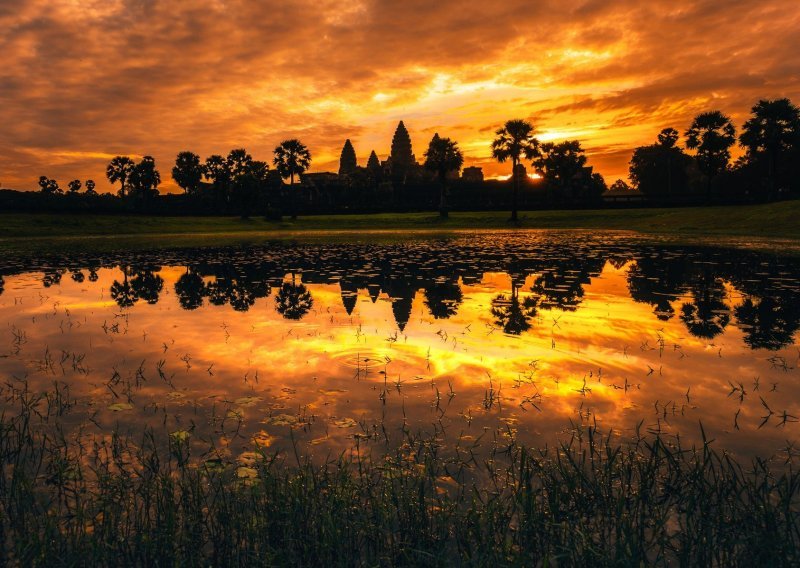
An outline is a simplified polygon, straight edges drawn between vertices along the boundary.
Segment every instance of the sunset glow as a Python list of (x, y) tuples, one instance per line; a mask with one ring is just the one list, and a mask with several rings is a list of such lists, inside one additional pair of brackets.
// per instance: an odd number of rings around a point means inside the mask
[(203, 157), (243, 146), (257, 159), (270, 160), (272, 149), (284, 138), (300, 138), (313, 153), (312, 172), (336, 171), (344, 139), (351, 139), (362, 167), (372, 149), (385, 160), (398, 120), (406, 122), (418, 160), (435, 132), (459, 142), (467, 166), (482, 166), (487, 177), (508, 176), (510, 166), (492, 161), (490, 147), (495, 129), (512, 117), (532, 120), (542, 141), (579, 139), (587, 151), (590, 164), (610, 182), (626, 177), (632, 148), (652, 142), (660, 129), (671, 126), (683, 132), (697, 113), (719, 108), (739, 127), (758, 98), (800, 98), (800, 61), (796, 54), (800, 7), (790, 0), (738, 1), (734, 10), (715, 2), (692, 1), (666, 5), (631, 1), (536, 2), (368, 1), (343, 3), (334, 1), (250, 2), (243, 0), (51, 0), (5, 0), (0, 7), (0, 125), (0, 183), (4, 188), (35, 189), (38, 177), (95, 179), (101, 192), (111, 190), (104, 171), (110, 157), (153, 155), (162, 171), (161, 193), (178, 190), (168, 173), (178, 152), (189, 149)]

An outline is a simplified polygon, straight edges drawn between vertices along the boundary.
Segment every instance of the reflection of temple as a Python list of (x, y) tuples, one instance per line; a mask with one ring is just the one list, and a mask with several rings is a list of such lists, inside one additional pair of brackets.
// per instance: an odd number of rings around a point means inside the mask
[[(741, 251), (615, 245), (557, 240), (499, 240), (490, 236), (450, 241), (423, 241), (400, 244), (301, 245), (281, 243), (252, 249), (184, 251), (161, 255), (86, 257), (61, 267), (41, 257), (0, 266), (0, 295), (8, 285), (8, 274), (39, 271), (43, 287), (59, 286), (65, 273), (76, 283), (96, 282), (99, 267), (112, 267), (122, 272), (111, 286), (111, 296), (121, 308), (159, 301), (165, 284), (159, 273), (159, 263), (186, 266), (173, 287), (181, 308), (194, 310), (206, 305), (229, 306), (238, 312), (253, 309), (258, 299), (273, 296), (276, 310), (288, 319), (301, 319), (314, 305), (310, 284), (338, 284), (345, 312), (355, 314), (360, 293), (375, 302), (381, 293), (386, 296), (399, 329), (405, 329), (412, 316), (412, 304), (417, 294), (422, 294), (424, 307), (434, 319), (445, 319), (457, 314), (463, 300), (461, 286), (480, 283), (486, 273), (507, 273), (512, 279), (511, 289), (503, 293), (488, 308), (497, 327), (515, 335), (531, 328), (533, 316), (546, 310), (573, 311), (581, 308), (586, 288), (608, 263), (627, 272), (628, 292), (634, 301), (652, 306), (654, 322), (677, 320), (695, 337), (712, 340), (734, 324), (741, 329), (746, 344), (754, 348), (778, 349), (793, 342), (800, 323), (800, 268), (796, 264)], [(727, 288), (733, 288), (742, 299), (732, 305)]]

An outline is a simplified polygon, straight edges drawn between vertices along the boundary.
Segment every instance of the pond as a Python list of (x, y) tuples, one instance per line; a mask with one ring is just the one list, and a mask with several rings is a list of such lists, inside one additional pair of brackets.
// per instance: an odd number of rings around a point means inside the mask
[(393, 242), (269, 242), (254, 246), (129, 253), (11, 256), (0, 261), (0, 374), (7, 407), (11, 392), (56, 392), (70, 403), (66, 429), (84, 439), (106, 436), (115, 428), (136, 437), (149, 424), (233, 460), (254, 443), (274, 451), (295, 447), (314, 459), (364, 449), (373, 444), (399, 444), (408, 432), (438, 436), (444, 444), (480, 447), (499, 437), (513, 436), (534, 447), (551, 444), (583, 424), (597, 425), (626, 437), (649, 431), (698, 441), (701, 428), (723, 448), (741, 457), (786, 455), (797, 438), (800, 407), (798, 328), (800, 324), (800, 266), (792, 257), (729, 248), (636, 243), (621, 235), (531, 231), (401, 239)]

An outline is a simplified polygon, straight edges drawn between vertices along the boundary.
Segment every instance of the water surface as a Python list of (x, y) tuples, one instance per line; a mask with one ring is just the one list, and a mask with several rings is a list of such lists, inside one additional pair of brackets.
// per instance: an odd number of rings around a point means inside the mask
[(530, 231), (402, 240), (395, 243), (332, 244), (277, 242), (257, 246), (125, 254), (12, 257), (0, 261), (0, 372), (5, 390), (62, 391), (73, 401), (67, 428), (84, 439), (106, 436), (116, 427), (137, 436), (147, 424), (234, 458), (253, 442), (276, 451), (297, 444), (307, 454), (326, 456), (379, 443), (400, 444), (407, 433), (425, 432), (447, 445), (491, 445), (493, 438), (513, 435), (534, 446), (552, 443), (582, 424), (592, 423), (626, 436), (654, 430), (696, 441), (701, 421), (708, 435), (729, 451), (742, 456), (785, 454), (797, 438), (800, 409), (798, 329), (800, 325), (800, 269), (790, 257), (726, 248), (636, 244), (621, 237), (596, 237), (587, 233)]

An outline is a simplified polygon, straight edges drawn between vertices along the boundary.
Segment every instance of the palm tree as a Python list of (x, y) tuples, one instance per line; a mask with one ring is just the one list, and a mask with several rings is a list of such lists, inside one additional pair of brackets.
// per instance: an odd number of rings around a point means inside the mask
[(108, 180), (112, 183), (119, 181), (121, 185), (119, 193), (120, 197), (125, 197), (126, 183), (135, 165), (135, 164), (131, 158), (124, 156), (117, 156), (112, 159), (107, 168), (106, 173)]
[(72, 194), (77, 194), (80, 190), (82, 186), (82, 184), (80, 180), (76, 179), (71, 181), (68, 184), (68, 189), (71, 195)]
[(439, 212), (441, 218), (448, 218), (448, 208), (446, 199), (447, 191), (447, 174), (453, 171), (458, 172), (463, 164), (464, 160), (463, 155), (459, 149), (457, 143), (448, 138), (440, 138), (438, 134), (435, 134), (430, 143), (425, 155), (426, 160), (424, 165), (426, 169), (437, 174), (440, 184), (440, 195)]
[(517, 167), (521, 158), (531, 159), (539, 154), (539, 141), (534, 136), (534, 125), (525, 120), (516, 119), (507, 121), (504, 126), (496, 131), (496, 138), (492, 143), (492, 155), (498, 162), (503, 163), (511, 159), (512, 165), (513, 195), (511, 221), (517, 222), (517, 210), (519, 181)]
[(96, 194), (95, 189), (96, 185), (93, 179), (88, 179), (85, 184), (86, 188), (86, 194), (89, 195), (94, 195)]
[(158, 195), (157, 187), (161, 182), (160, 172), (156, 169), (154, 157), (148, 156), (144, 156), (141, 161), (133, 167), (130, 173), (130, 187), (133, 194), (142, 197), (147, 201), (152, 194)]
[(295, 175), (299, 175), (306, 171), (310, 165), (311, 161), (311, 154), (306, 146), (296, 139), (290, 139), (282, 142), (274, 149), (274, 164), (281, 177), (290, 179), (290, 188), (292, 199), (292, 212), (291, 219), (297, 219), (295, 204), (295, 195), (293, 187)]
[(184, 151), (177, 154), (175, 165), (172, 170), (172, 177), (177, 184), (189, 195), (194, 195), (197, 193), (204, 170), (198, 155), (188, 151)]
[(746, 121), (739, 139), (742, 146), (747, 149), (748, 158), (752, 163), (762, 156), (767, 160), (767, 174), (769, 186), (767, 199), (771, 201), (774, 197), (774, 186), (780, 155), (787, 150), (800, 139), (800, 109), (791, 103), (790, 99), (760, 100), (752, 109), (752, 117)]
[(711, 111), (699, 114), (685, 134), (686, 138), (686, 148), (697, 150), (697, 159), (699, 168), (707, 177), (707, 199), (710, 200), (712, 183), (716, 176), (727, 168), (730, 158), (730, 149), (736, 141), (735, 128), (729, 117), (718, 111)]

